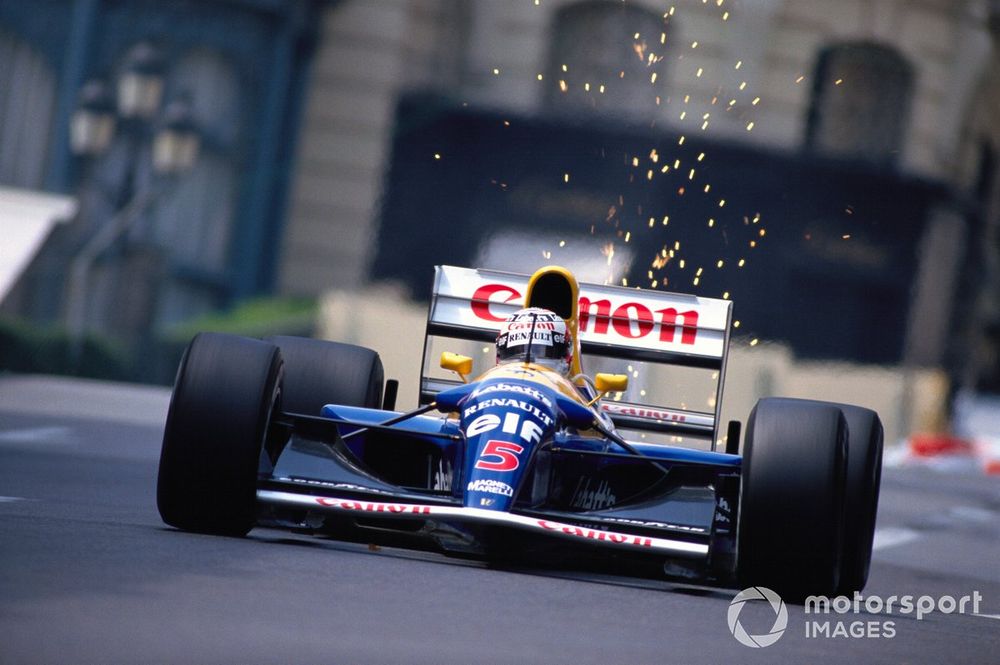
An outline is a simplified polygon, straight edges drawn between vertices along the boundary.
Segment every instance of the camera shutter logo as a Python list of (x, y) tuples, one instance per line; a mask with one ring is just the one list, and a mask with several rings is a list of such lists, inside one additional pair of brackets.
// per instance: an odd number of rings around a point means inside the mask
[[(786, 629), (788, 621), (788, 612), (785, 604), (779, 595), (771, 589), (764, 587), (750, 587), (739, 592), (731, 602), (727, 616), (729, 629), (737, 641), (746, 646), (754, 648), (760, 648), (769, 646), (777, 642)], [(761, 635), (750, 635), (740, 622), (739, 617), (744, 605), (751, 600), (764, 600), (768, 601), (775, 614), (775, 620), (769, 632)]]

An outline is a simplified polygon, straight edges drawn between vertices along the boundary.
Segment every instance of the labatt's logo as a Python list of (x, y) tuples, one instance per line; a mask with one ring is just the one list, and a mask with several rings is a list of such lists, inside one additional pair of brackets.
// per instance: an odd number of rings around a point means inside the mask
[[(669, 307), (653, 311), (643, 304), (631, 301), (616, 305), (607, 299), (592, 300), (584, 295), (579, 298), (579, 328), (581, 333), (590, 332), (596, 335), (608, 335), (610, 330), (622, 337), (631, 339), (644, 338), (656, 331), (660, 342), (675, 344), (678, 326), (681, 331), (679, 344), (694, 345), (697, 334), (698, 313), (695, 309), (680, 313), (676, 308)], [(509, 302), (523, 296), (518, 290), (506, 284), (489, 284), (479, 287), (473, 294), (471, 305), (474, 314), (483, 320), (501, 323), (506, 319), (491, 312), (491, 304)]]

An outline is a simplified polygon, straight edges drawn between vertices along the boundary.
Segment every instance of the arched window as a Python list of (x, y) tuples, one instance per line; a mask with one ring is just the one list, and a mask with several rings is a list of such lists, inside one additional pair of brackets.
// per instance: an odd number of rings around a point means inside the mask
[(815, 72), (813, 96), (807, 124), (806, 146), (820, 154), (864, 160), (877, 163), (893, 163), (903, 145), (914, 85), (913, 68), (892, 48), (872, 43), (844, 43), (825, 48), (819, 55)]
[(661, 15), (633, 5), (605, 0), (592, 0), (565, 5), (554, 14), (551, 44), (547, 69), (546, 104), (551, 110), (561, 113), (579, 114), (594, 113), (643, 119), (655, 116), (658, 96), (664, 88), (663, 54), (666, 48), (666, 25)]
[(52, 71), (41, 55), (25, 42), (0, 27), (0, 183), (19, 187), (40, 189), (44, 180), (55, 92), (55, 79)]

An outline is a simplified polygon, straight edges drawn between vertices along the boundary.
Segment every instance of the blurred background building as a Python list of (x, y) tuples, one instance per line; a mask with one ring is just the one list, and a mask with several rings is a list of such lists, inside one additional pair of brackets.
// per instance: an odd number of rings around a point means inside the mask
[[(435, 263), (529, 270), (548, 262), (567, 262), (589, 279), (733, 298), (743, 334), (787, 343), (798, 357), (948, 369), (956, 384), (1000, 393), (1000, 173), (1000, 129), (999, 4), (988, 0), (673, 0), (199, 0), (0, 0), (0, 186), (76, 198), (73, 220), (56, 226), (2, 302), (2, 313), (37, 322), (60, 322), (146, 350), (170, 327), (261, 295), (315, 298), (332, 289), (356, 291), (377, 282), (397, 282), (415, 299), (426, 297)], [(194, 160), (163, 164), (154, 158), (165, 128), (194, 135)], [(114, 121), (103, 146), (70, 141), (81, 111), (101, 112)], [(142, 112), (129, 108), (123, 81), (136, 74), (159, 80), (159, 97)]]
[(172, 324), (274, 289), (294, 155), (322, 4), (258, 0), (227, 2), (178, 1), (46, 0), (30, 2), (0, 1), (0, 185), (74, 195), (77, 215), (54, 230), (2, 305), (5, 312), (38, 322), (64, 322), (74, 339), (71, 355), (80, 356), (79, 334), (82, 330), (112, 339), (126, 354), (143, 354), (156, 340), (156, 332)]

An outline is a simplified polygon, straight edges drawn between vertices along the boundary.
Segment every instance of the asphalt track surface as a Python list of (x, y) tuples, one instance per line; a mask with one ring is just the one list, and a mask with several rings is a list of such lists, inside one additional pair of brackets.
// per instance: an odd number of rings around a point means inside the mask
[[(753, 649), (736, 642), (727, 625), (727, 613), (735, 591), (561, 571), (501, 570), (429, 554), (357, 545), (260, 529), (241, 539), (186, 534), (162, 525), (154, 504), (157, 459), (168, 396), (167, 390), (33, 377), (0, 377), (0, 663), (848, 663), (1000, 663), (1000, 480), (976, 475), (943, 474), (920, 469), (887, 469), (884, 474), (875, 558), (866, 595), (982, 596), (977, 615), (934, 612), (920, 619), (900, 612), (807, 616), (801, 606), (789, 605), (787, 630), (773, 646)], [(850, 625), (859, 622), (882, 637), (806, 637), (807, 619)], [(754, 602), (745, 605), (738, 619), (751, 635), (769, 632), (776, 616), (768, 603)]]

